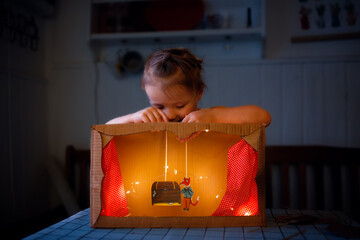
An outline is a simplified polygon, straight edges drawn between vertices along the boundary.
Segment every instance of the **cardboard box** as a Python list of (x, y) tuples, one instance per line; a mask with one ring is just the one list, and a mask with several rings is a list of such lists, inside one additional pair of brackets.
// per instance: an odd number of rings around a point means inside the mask
[(264, 157), (265, 141), (265, 127), (257, 124), (188, 123), (132, 123), (130, 124), (104, 125), (96, 125), (92, 127), (91, 155), (91, 174), (90, 179), (91, 197), (90, 202), (92, 227), (113, 228), (188, 227), (212, 227), (265, 226), (265, 161)]

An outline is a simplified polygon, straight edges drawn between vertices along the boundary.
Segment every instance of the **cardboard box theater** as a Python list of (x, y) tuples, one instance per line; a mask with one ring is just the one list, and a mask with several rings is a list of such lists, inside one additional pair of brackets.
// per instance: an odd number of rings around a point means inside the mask
[(264, 166), (265, 130), (264, 126), (256, 124), (189, 123), (133, 123), (129, 124), (99, 125), (92, 126), (91, 157), (91, 175), (90, 179), (91, 195), (90, 205), (91, 211), (91, 226), (105, 228), (128, 228), (137, 227), (141, 228), (160, 227), (210, 227), (261, 226), (265, 225), (265, 185)]

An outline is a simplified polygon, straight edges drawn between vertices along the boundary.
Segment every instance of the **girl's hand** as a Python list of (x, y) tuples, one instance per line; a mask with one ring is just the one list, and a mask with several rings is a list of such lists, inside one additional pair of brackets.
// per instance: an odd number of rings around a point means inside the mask
[(192, 133), (190, 136), (180, 139), (182, 138), (177, 137), (176, 139), (182, 143), (186, 143), (184, 142), (189, 141), (193, 139), (199, 135), (202, 131), (200, 131)]
[(139, 111), (132, 114), (132, 121), (130, 122), (139, 123), (145, 122), (143, 123), (152, 122), (168, 122), (168, 119), (164, 112), (159, 109), (155, 107), (149, 107)]
[(193, 122), (215, 122), (215, 117), (213, 109), (201, 109), (192, 112), (185, 116), (185, 118), (181, 121), (184, 122), (188, 122), (186, 123)]

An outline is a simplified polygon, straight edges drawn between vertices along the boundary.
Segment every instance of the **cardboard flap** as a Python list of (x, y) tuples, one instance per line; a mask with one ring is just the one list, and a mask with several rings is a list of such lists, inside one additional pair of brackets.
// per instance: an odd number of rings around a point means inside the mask
[[(169, 131), (173, 133), (181, 139), (185, 139), (189, 137), (194, 133), (207, 130), (236, 135), (242, 137), (244, 137), (255, 132), (257, 130), (264, 126), (260, 124), (237, 124), (215, 123), (184, 123), (162, 122), (160, 123), (132, 123), (124, 124), (102, 125), (95, 125), (91, 127), (104, 135), (114, 136), (117, 135), (126, 135), (145, 132), (150, 131)], [(251, 144), (251, 140), (248, 142)]]
[(259, 128), (255, 130), (255, 131), (250, 134), (243, 137), (243, 139), (257, 151), (259, 151), (259, 147), (261, 143), (261, 139), (259, 137), (260, 132), (261, 134), (262, 128)]
[(110, 135), (101, 134), (102, 144), (103, 149), (111, 140), (113, 137), (114, 136)]

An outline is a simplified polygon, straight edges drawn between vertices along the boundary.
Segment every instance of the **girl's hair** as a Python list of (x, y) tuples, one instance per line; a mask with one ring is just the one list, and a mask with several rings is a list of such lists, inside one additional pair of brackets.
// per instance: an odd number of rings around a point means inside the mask
[(201, 92), (204, 89), (205, 85), (202, 78), (202, 66), (203, 60), (198, 58), (188, 50), (184, 48), (168, 48), (170, 49), (159, 50), (150, 55), (145, 64), (144, 72), (141, 83), (142, 89), (147, 85), (152, 85), (159, 84), (165, 92), (169, 86), (171, 86), (179, 84), (184, 86), (190, 90), (197, 93)]

